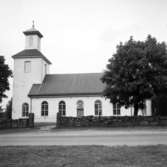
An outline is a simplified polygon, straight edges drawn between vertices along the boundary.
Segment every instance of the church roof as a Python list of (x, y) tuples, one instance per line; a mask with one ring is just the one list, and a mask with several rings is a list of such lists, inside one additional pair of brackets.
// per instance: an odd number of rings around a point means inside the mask
[(44, 79), (42, 84), (34, 84), (31, 89), (29, 93), (30, 98), (31, 97), (36, 96), (36, 97), (45, 96), (78, 96), (83, 95), (87, 96), (88, 95), (102, 95), (105, 85), (101, 82), (102, 73), (85, 73), (83, 74), (54, 74), (46, 75)]
[(37, 35), (41, 38), (44, 36), (40, 33), (41, 32), (36, 29), (34, 28), (36, 27), (33, 27), (23, 32), (25, 35)]
[(45, 60), (48, 64), (52, 64), (51, 63), (38, 49), (26, 49), (12, 56), (14, 59), (17, 58), (41, 58)]

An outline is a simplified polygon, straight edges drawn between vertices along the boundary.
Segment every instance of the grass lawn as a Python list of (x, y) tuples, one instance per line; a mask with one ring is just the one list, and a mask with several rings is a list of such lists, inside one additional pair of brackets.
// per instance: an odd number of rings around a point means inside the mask
[(0, 147), (0, 167), (167, 167), (167, 146), (163, 145), (158, 145), (156, 146), (139, 146), (135, 147), (121, 146), (114, 147), (100, 146), (8, 146)]

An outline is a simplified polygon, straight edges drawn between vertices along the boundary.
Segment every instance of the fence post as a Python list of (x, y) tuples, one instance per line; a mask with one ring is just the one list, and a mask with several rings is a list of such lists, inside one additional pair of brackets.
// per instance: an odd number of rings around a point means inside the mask
[(34, 128), (34, 113), (29, 113), (29, 120), (28, 125), (30, 128)]
[(62, 126), (61, 117), (61, 113), (59, 112), (57, 112), (57, 116), (56, 127), (60, 128)]

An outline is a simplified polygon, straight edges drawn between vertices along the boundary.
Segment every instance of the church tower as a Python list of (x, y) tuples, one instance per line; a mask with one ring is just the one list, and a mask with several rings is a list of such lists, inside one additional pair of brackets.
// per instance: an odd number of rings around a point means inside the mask
[(26, 36), (25, 41), (25, 49), (36, 49), (40, 50), (41, 46), (40, 47), (41, 43), (41, 39), (43, 36), (39, 31), (35, 29), (34, 22), (33, 23), (32, 28), (29, 29), (23, 32), (25, 35)]
[(25, 36), (25, 49), (18, 53), (13, 56), (12, 56), (14, 60), (13, 83), (13, 99), (12, 118), (15, 119), (27, 117), (29, 112), (31, 112), (31, 101), (29, 97), (28, 96), (30, 90), (33, 84), (41, 84), (43, 80), (45, 75), (49, 73), (49, 66), (51, 63), (41, 52), (41, 39), (43, 36), (35, 27), (33, 22), (32, 28), (29, 29), (23, 32)]

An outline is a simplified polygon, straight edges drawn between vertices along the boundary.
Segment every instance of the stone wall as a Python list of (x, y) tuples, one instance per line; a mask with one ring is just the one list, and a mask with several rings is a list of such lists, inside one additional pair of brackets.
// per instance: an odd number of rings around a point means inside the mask
[(28, 118), (22, 119), (14, 119), (16, 120), (8, 119), (0, 119), (0, 129), (4, 129), (15, 128), (33, 128), (34, 126), (34, 114), (32, 113), (30, 113)]
[(162, 117), (144, 116), (133, 117), (127, 116), (122, 117), (106, 116), (108, 117), (102, 116), (98, 117), (92, 116), (86, 116), (78, 118), (76, 117), (61, 117), (58, 113), (57, 118), (57, 127), (59, 128), (63, 128), (82, 127), (125, 127), (144, 126), (167, 126), (167, 117)]
[(5, 112), (0, 112), (0, 122), (2, 120), (6, 120), (7, 118), (7, 113)]

